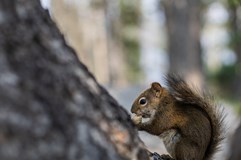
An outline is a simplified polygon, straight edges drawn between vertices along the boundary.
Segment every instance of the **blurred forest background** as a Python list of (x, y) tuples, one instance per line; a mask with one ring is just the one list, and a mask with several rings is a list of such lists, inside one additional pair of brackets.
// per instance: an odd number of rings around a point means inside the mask
[(148, 0), (42, 0), (43, 7), (47, 8), (68, 42), (76, 51), (80, 59), (96, 77), (99, 83), (105, 86), (128, 111), (132, 102), (141, 91), (154, 81), (158, 81), (163, 84), (163, 78), (166, 73), (177, 73), (182, 75), (189, 82), (200, 88), (205, 88), (214, 92), (225, 106), (232, 106), (237, 113), (241, 111), (241, 6), (240, 0)]
[(77, 52), (81, 61), (87, 65), (89, 69), (96, 77), (101, 84), (112, 87), (124, 87), (136, 84), (148, 84), (153, 81), (161, 81), (163, 75), (169, 72), (182, 74), (189, 81), (200, 87), (204, 87), (217, 90), (221, 96), (234, 100), (241, 98), (241, 9), (239, 0), (222, 0), (218, 1), (210, 0), (181, 0), (177, 1), (171, 0), (77, 0), (42, 0), (43, 6), (49, 9), (50, 13), (69, 43)]

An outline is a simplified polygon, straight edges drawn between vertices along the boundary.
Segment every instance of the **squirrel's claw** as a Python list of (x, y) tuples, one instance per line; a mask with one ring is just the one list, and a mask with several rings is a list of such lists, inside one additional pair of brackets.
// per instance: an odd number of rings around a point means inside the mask
[(154, 154), (153, 152), (151, 156), (153, 160), (174, 160), (174, 159), (170, 157), (171, 156), (165, 154), (161, 155), (157, 154), (159, 153), (154, 152)]

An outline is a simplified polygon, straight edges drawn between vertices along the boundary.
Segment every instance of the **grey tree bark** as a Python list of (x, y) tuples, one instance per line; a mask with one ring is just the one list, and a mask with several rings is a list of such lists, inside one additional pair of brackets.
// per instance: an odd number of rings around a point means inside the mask
[(7, 160), (52, 160), (56, 159), (61, 160), (73, 160), (81, 159), (85, 160), (106, 159), (147, 159), (147, 153), (144, 149), (141, 143), (126, 111), (98, 84), (93, 76), (89, 73), (87, 69), (78, 59), (74, 50), (67, 46), (63, 37), (49, 16), (48, 12), (42, 9), (38, 0), (1, 0), (0, 3), (0, 116), (0, 159)]
[(196, 85), (202, 88), (203, 84), (203, 76), (201, 55), (200, 40), (200, 28), (201, 24), (200, 15), (200, 8), (201, 4), (200, 0), (162, 0), (165, 11), (167, 27), (168, 39), (168, 48), (170, 60), (170, 67), (169, 72), (173, 73), (177, 73), (183, 75), (183, 77), (186, 77), (186, 81), (191, 82), (196, 82), (195, 86)]

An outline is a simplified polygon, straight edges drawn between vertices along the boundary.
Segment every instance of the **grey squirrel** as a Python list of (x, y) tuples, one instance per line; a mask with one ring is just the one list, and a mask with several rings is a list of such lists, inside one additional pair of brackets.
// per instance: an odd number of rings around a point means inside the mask
[(213, 103), (213, 99), (209, 96), (203, 95), (198, 92), (191, 89), (184, 80), (182, 80), (179, 76), (173, 75), (168, 75), (166, 78), (168, 89), (163, 87), (157, 82), (152, 83), (150, 88), (141, 93), (132, 105), (131, 112), (135, 114), (132, 120), (139, 130), (142, 130), (162, 138), (166, 148), (170, 155), (169, 159), (184, 160), (210, 160), (215, 152), (216, 152), (220, 143), (223, 138), (223, 119), (224, 115), (220, 108)]

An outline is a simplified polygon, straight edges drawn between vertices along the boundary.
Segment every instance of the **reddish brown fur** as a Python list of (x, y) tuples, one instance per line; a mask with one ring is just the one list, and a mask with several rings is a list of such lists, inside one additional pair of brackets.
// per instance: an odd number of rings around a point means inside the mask
[[(153, 83), (151, 88), (150, 88), (145, 91), (137, 98), (133, 104), (131, 111), (136, 114), (141, 115), (155, 111), (154, 118), (148, 123), (142, 123), (136, 124), (139, 130), (144, 130), (154, 135), (158, 136), (167, 131), (172, 129), (176, 130), (180, 138), (175, 144), (170, 144), (174, 146), (172, 153), (173, 158), (180, 160), (207, 160), (211, 158), (213, 154), (216, 150), (219, 143), (222, 138), (221, 135), (222, 120), (221, 115), (210, 101), (210, 99), (201, 96), (195, 92), (191, 90), (187, 84), (179, 78), (174, 76), (168, 76), (167, 81), (169, 86), (169, 90), (158, 85), (158, 83)], [(141, 97), (145, 97), (147, 101), (147, 105), (143, 106), (139, 104), (139, 100)]]

